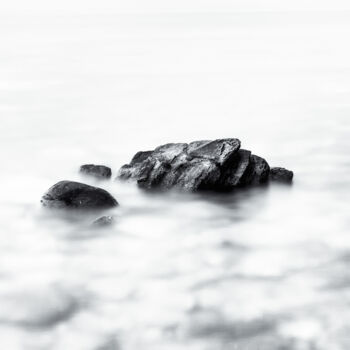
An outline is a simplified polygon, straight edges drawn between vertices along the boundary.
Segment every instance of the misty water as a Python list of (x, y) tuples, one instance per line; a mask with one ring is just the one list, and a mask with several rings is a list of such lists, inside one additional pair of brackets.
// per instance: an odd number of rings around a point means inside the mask
[[(255, 12), (249, 13), (182, 14), (18, 15), (0, 15), (0, 143), (1, 181), (0, 214), (0, 348), (8, 350), (165, 350), (234, 350), (334, 350), (350, 348), (350, 223), (348, 209), (350, 182), (350, 99), (350, 12)], [(118, 169), (139, 150), (147, 150), (168, 142), (185, 142), (237, 136), (242, 142), (242, 146), (265, 158), (273, 166), (283, 166), (295, 172), (294, 186), (273, 186), (228, 194), (144, 193), (134, 185), (114, 181)], [(105, 188), (116, 197), (121, 206), (108, 213), (116, 216), (116, 225), (97, 231), (88, 225), (99, 215), (60, 214), (41, 208), (40, 197), (51, 185), (63, 179), (80, 181)], [(85, 163), (104, 164), (113, 167), (113, 181), (100, 182), (78, 175), (79, 166)]]

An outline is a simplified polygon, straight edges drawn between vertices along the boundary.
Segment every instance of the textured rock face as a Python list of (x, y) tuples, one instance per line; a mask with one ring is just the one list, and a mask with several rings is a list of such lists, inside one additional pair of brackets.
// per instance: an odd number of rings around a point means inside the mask
[(100, 188), (87, 185), (82, 183), (69, 181), (61, 181), (51, 187), (43, 197), (41, 201), (44, 206), (51, 208), (65, 208), (88, 209), (103, 209), (115, 207), (118, 203), (108, 192)]
[(231, 158), (233, 157), (240, 147), (240, 141), (237, 139), (219, 139), (221, 140), (209, 141), (197, 141), (193, 142), (188, 145), (188, 153), (191, 157), (207, 159), (215, 162), (221, 166), (223, 166), (228, 163)]
[(263, 183), (268, 181), (268, 180), (270, 169), (269, 165), (266, 160), (258, 156), (254, 155), (252, 155), (252, 169), (253, 169), (251, 181), (252, 184), (258, 184)]
[(272, 167), (269, 174), (269, 178), (272, 182), (273, 181), (284, 183), (291, 183), (294, 175), (293, 172), (284, 168), (278, 167)]
[(117, 177), (125, 180), (130, 179), (136, 181), (140, 187), (148, 189), (158, 188), (163, 189), (169, 189), (174, 188), (187, 191), (196, 191), (204, 189), (222, 191), (228, 191), (238, 187), (261, 184), (267, 182), (269, 178), (270, 167), (264, 159), (253, 154), (249, 151), (240, 148), (241, 142), (237, 139), (220, 139), (212, 141), (195, 141), (188, 144), (182, 143), (170, 143), (157, 147), (154, 151), (138, 152), (133, 158), (130, 163), (121, 167)]
[(87, 164), (80, 166), (80, 172), (84, 174), (93, 176), (100, 179), (108, 179), (111, 177), (112, 173), (111, 169), (109, 167), (101, 165)]

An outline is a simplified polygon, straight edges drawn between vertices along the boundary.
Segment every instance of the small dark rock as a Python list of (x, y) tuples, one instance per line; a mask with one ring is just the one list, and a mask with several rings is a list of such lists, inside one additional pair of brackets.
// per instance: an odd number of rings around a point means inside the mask
[(272, 182), (273, 181), (284, 183), (291, 183), (293, 178), (293, 172), (284, 168), (278, 167), (274, 167), (270, 169), (269, 178)]
[(80, 172), (86, 175), (90, 175), (100, 179), (107, 179), (111, 178), (112, 173), (111, 168), (108, 167), (103, 165), (85, 164), (80, 167)]
[(113, 216), (103, 216), (93, 221), (92, 226), (97, 227), (104, 227), (112, 225), (114, 222), (115, 221)]
[(252, 173), (251, 184), (256, 185), (266, 183), (268, 180), (270, 171), (270, 167), (266, 160), (258, 156), (254, 155), (253, 154), (251, 158), (252, 164), (252, 169), (253, 169)]
[(41, 201), (44, 206), (51, 208), (65, 208), (88, 209), (102, 209), (116, 207), (118, 203), (108, 192), (100, 188), (87, 185), (82, 183), (69, 181), (60, 181), (49, 189), (46, 194), (42, 197)]

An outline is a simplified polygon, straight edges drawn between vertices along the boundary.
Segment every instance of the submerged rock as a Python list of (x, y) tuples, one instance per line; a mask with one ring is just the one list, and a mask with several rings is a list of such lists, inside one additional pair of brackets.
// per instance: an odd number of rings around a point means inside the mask
[(195, 141), (188, 144), (184, 143), (171, 143), (159, 146), (153, 151), (138, 152), (132, 159), (130, 163), (121, 167), (118, 174), (119, 179), (128, 179), (136, 181), (140, 187), (148, 189), (168, 189), (175, 188), (187, 191), (196, 191), (205, 189), (217, 191), (228, 191), (238, 187), (259, 185), (267, 182), (269, 178), (270, 168), (266, 160), (253, 154), (249, 150), (240, 149), (241, 143), (237, 138), (226, 139)]
[(92, 226), (97, 227), (104, 227), (112, 225), (115, 221), (114, 217), (112, 216), (103, 216), (99, 218), (92, 222)]
[(111, 168), (108, 167), (103, 165), (85, 164), (80, 167), (80, 172), (86, 175), (90, 175), (100, 179), (107, 179), (111, 178), (112, 173)]
[(293, 172), (284, 168), (278, 167), (274, 167), (270, 169), (269, 178), (272, 182), (273, 181), (284, 183), (291, 183), (294, 175)]
[(118, 203), (108, 192), (100, 188), (87, 185), (82, 183), (70, 181), (60, 181), (49, 189), (46, 194), (42, 197), (41, 201), (44, 206), (51, 208), (65, 208), (88, 209), (102, 209), (116, 207)]
[(88, 294), (80, 288), (71, 290), (56, 283), (47, 285), (25, 284), (18, 288), (11, 290), (7, 293), (2, 295), (2, 304), (0, 312), (0, 319), (2, 323), (20, 326), (26, 329), (37, 330), (48, 330), (61, 324), (65, 324), (70, 320), (82, 309), (86, 308), (86, 302), (88, 299)]

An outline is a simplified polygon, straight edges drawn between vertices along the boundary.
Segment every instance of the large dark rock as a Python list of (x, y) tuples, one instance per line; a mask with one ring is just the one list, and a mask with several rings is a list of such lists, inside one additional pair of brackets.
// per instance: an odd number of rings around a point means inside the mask
[(112, 173), (111, 169), (108, 167), (103, 165), (85, 164), (80, 167), (80, 172), (86, 175), (90, 175), (97, 178), (102, 179), (108, 179), (111, 177)]
[(274, 167), (270, 169), (269, 178), (272, 182), (273, 181), (284, 183), (291, 183), (294, 175), (293, 172), (284, 168), (278, 167)]
[(69, 181), (60, 181), (49, 189), (46, 194), (42, 197), (41, 201), (44, 206), (52, 208), (65, 208), (88, 209), (103, 209), (115, 207), (118, 203), (108, 192), (100, 188), (87, 185), (82, 183)]
[(249, 150), (240, 149), (240, 140), (232, 138), (233, 139), (220, 139), (212, 141), (195, 141), (188, 144), (184, 143), (171, 143), (160, 146), (152, 151), (138, 152), (129, 163), (121, 167), (118, 174), (119, 179), (128, 179), (136, 181), (140, 187), (148, 189), (158, 188), (163, 189), (177, 188), (181, 190), (190, 191), (204, 190), (227, 191), (240, 187), (259, 185), (267, 182), (269, 178), (270, 168), (266, 160), (253, 154)]

